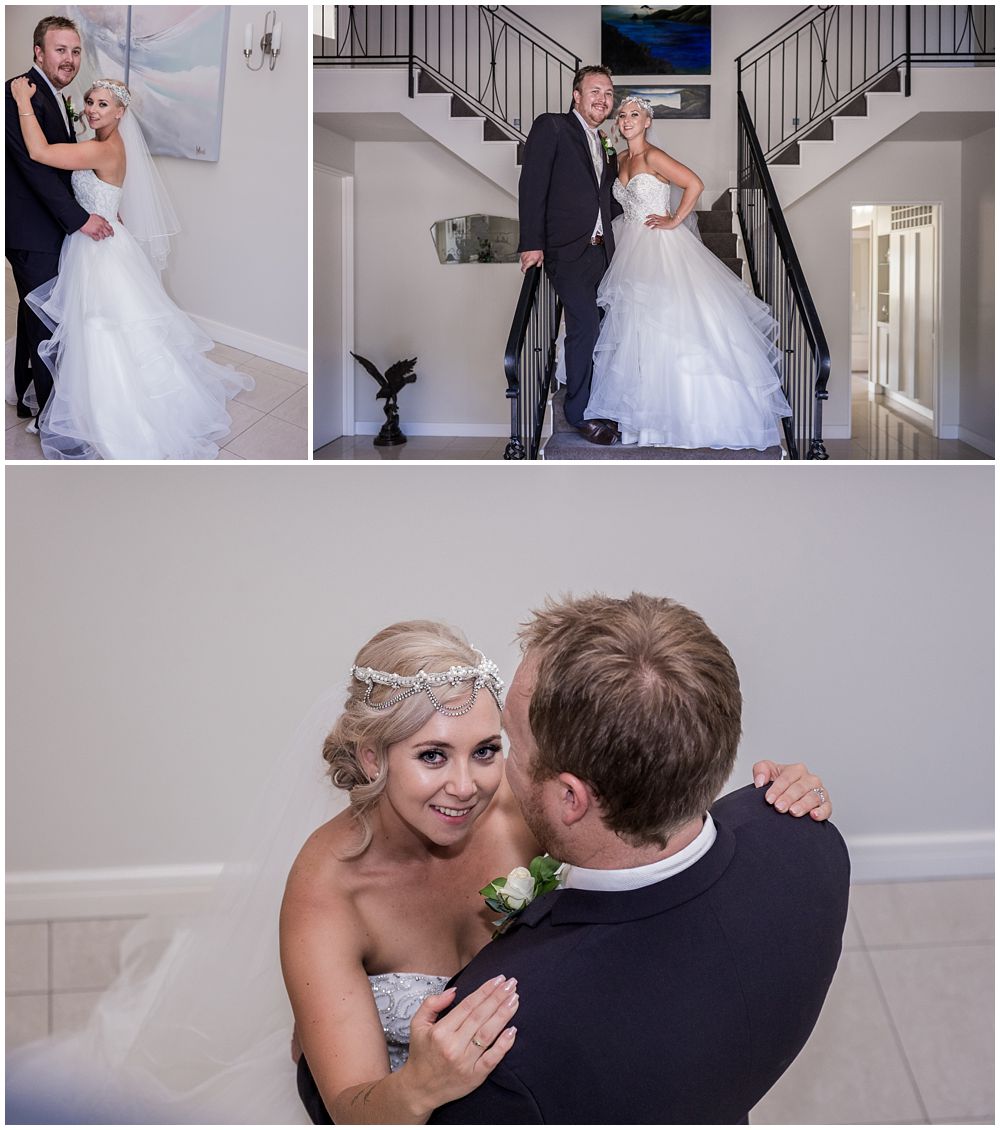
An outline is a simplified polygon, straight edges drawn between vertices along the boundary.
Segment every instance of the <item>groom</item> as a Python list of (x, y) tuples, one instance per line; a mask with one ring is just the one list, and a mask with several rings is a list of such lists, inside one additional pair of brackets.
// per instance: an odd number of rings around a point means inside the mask
[(505, 701), (504, 722), (510, 741), (506, 777), (538, 842), (566, 865), (562, 888), (531, 901), (499, 939), (486, 947), (457, 977), (458, 1000), (498, 972), (518, 980), (517, 1038), (503, 1060), (475, 1091), (435, 1111), (432, 1123), (746, 1123), (749, 1112), (793, 1061), (813, 1029), (837, 965), (847, 910), (849, 863), (843, 840), (831, 823), (782, 819), (752, 785), (712, 803), (733, 768), (740, 733), (741, 695), (732, 656), (697, 614), (670, 600), (635, 594), (622, 601), (598, 596), (547, 606), (521, 632), (524, 656)]
[(584, 66), (575, 74), (573, 92), (573, 109), (567, 114), (544, 113), (534, 120), (525, 144), (519, 188), (520, 260), (522, 272), (542, 263), (564, 307), (566, 385), (565, 416), (587, 441), (609, 446), (619, 439), (615, 425), (608, 421), (583, 419), (590, 394), (593, 350), (600, 329), (596, 292), (614, 249), (611, 219), (622, 210), (612, 196), (612, 186), (617, 175), (617, 157), (599, 129), (613, 109), (614, 89), (609, 70), (602, 66)]
[[(28, 417), (32, 413), (23, 400), (33, 378), (40, 413), (53, 387), (50, 373), (38, 355), (38, 346), (51, 333), (25, 303), (25, 295), (57, 275), (61, 245), (66, 235), (79, 230), (97, 241), (113, 234), (112, 225), (96, 214), (89, 215), (74, 199), (70, 173), (32, 162), (22, 138), (18, 107), (10, 93), (10, 79), (5, 84), (6, 122), (6, 257), (10, 265), (19, 298), (14, 373), (18, 417)], [(39, 21), (33, 36), (34, 66), (25, 74), (37, 87), (30, 106), (49, 144), (77, 141), (61, 91), (77, 76), (81, 58), (81, 41), (74, 22), (64, 17), (50, 16)]]

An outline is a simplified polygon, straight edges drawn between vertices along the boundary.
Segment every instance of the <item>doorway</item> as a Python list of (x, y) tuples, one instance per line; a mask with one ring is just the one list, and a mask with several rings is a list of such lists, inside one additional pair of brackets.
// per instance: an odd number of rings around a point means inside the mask
[(315, 164), (313, 184), (313, 450), (343, 436), (354, 434), (354, 379), (350, 351), (353, 347), (353, 175)]
[(939, 314), (940, 205), (901, 203), (852, 206), (851, 321), (852, 375), (867, 379), (870, 399), (881, 398), (930, 422), (933, 434), (937, 435), (938, 369), (937, 347)]

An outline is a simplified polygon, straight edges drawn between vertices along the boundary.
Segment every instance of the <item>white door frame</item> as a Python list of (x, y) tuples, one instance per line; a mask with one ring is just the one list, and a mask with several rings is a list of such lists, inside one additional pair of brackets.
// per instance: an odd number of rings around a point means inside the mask
[[(342, 199), (341, 224), (342, 271), (340, 283), (341, 322), (343, 329), (342, 371), (343, 375), (342, 420), (342, 435), (355, 436), (355, 382), (354, 363), (350, 353), (354, 348), (354, 292), (355, 288), (354, 265), (354, 173), (314, 162), (313, 172), (337, 178), (341, 181)], [(316, 306), (314, 294), (313, 303), (314, 315)]]
[[(941, 413), (943, 368), (941, 355), (942, 343), (942, 302), (941, 283), (943, 270), (942, 245), (942, 201), (925, 199), (905, 200), (894, 198), (889, 200), (871, 199), (852, 201), (849, 207), (849, 217), (853, 218), (853, 208), (868, 205), (874, 208), (896, 205), (908, 206), (931, 205), (934, 209), (933, 217), (934, 247), (933, 342), (932, 415), (931, 421), (933, 437), (940, 437), (942, 427)], [(877, 373), (877, 300), (877, 295), (873, 293), (870, 314), (871, 346), (869, 379)], [(876, 262), (878, 234), (877, 222), (873, 211), (871, 230), (873, 290), (877, 290), (877, 266)], [(850, 224), (848, 234), (848, 255), (851, 255), (854, 225)], [(848, 356), (850, 356), (850, 319), (848, 319)]]

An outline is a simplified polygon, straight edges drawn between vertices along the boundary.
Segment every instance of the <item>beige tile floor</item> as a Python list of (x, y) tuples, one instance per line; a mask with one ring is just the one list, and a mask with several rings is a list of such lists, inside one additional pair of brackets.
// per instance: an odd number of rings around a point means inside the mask
[[(754, 1124), (870, 1124), (993, 1123), (994, 1111), (994, 880), (970, 879), (854, 886), (843, 955), (826, 1004), (810, 1041), (785, 1075), (751, 1114)], [(88, 920), (8, 923), (6, 936), (8, 1049), (52, 1032), (70, 1031), (83, 1022), (117, 967), (117, 944), (134, 919)], [(782, 992), (780, 953), (771, 972), (776, 992)]]
[[(217, 345), (207, 356), (245, 371), (255, 380), (255, 389), (240, 394), (228, 405), (233, 427), (221, 444), (219, 459), (260, 460), (307, 460), (309, 446), (307, 432), (308, 395), (307, 374), (291, 368), (225, 345)], [(27, 421), (18, 419), (14, 407), (8, 404), (5, 408), (5, 456), (12, 460), (41, 460), (42, 455), (38, 437), (25, 432)], [(17, 297), (9, 267), (5, 265), (5, 337), (10, 338), (15, 333)]]
[[(856, 375), (852, 377), (852, 439), (826, 441), (827, 450), (831, 460), (988, 460), (990, 456), (961, 441), (934, 439), (929, 423), (922, 418), (890, 404), (882, 398), (869, 401), (867, 381)], [(403, 446), (387, 449), (373, 448), (371, 436), (341, 437), (314, 452), (316, 460), (498, 460), (502, 460), (507, 439), (485, 439), (470, 437), (413, 437)]]

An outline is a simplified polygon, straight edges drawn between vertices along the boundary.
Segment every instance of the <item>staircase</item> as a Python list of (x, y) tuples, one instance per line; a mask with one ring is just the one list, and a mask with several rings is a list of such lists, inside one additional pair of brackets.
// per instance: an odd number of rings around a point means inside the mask
[(514, 10), (503, 6), (423, 6), (322, 5), (314, 39), (314, 114), (342, 115), (345, 122), (362, 114), (398, 114), (516, 199), (521, 149), (533, 119), (543, 112), (564, 112), (571, 103), (572, 79), (581, 61)]
[(905, 78), (900, 68), (891, 70), (868, 89), (857, 95), (797, 140), (786, 146), (769, 159), (772, 178), (783, 207), (787, 208), (876, 145), (885, 140), (920, 114), (977, 111), (992, 114), (994, 107), (994, 74), (992, 68), (972, 70), (964, 75), (962, 84), (955, 84), (948, 68), (919, 67), (912, 70), (910, 97), (904, 93)]
[[(595, 461), (754, 460), (775, 461), (785, 457), (782, 448), (777, 446), (763, 450), (700, 448), (696, 449), (614, 445), (610, 447), (601, 447), (586, 441), (566, 419), (563, 409), (564, 393), (561, 389), (552, 398), (550, 406), (551, 416), (551, 434), (541, 449), (541, 456), (545, 461), (580, 460)], [(699, 232), (704, 245), (739, 278), (743, 278), (743, 261), (737, 255), (737, 235), (732, 231), (734, 218), (731, 192), (727, 190), (708, 209), (696, 211)]]

